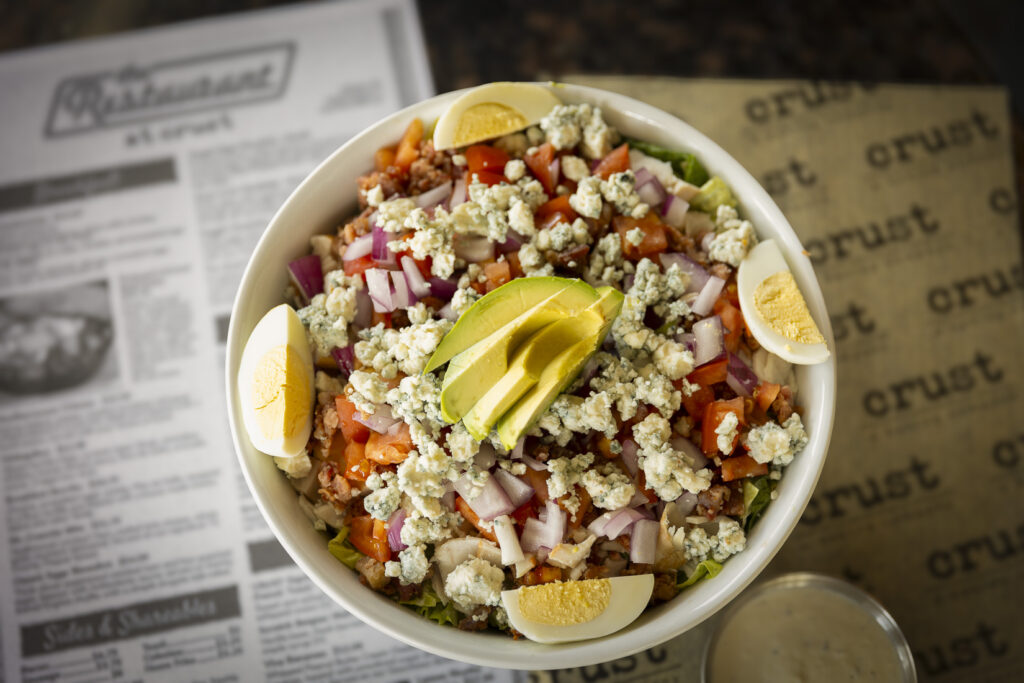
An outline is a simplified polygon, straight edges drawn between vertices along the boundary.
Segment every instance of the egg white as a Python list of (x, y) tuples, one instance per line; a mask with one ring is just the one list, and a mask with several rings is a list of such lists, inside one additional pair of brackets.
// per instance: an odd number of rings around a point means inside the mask
[[(440, 150), (449, 149), (455, 146), (455, 137), (461, 119), (466, 110), (478, 104), (487, 103), (501, 104), (518, 112), (526, 119), (525, 127), (536, 123), (562, 102), (544, 86), (527, 83), (497, 82), (477, 87), (456, 99), (438, 120), (434, 130), (434, 148)], [(464, 140), (459, 142), (460, 146), (474, 143), (482, 140)], [(509, 129), (502, 134), (507, 134), (515, 131)]]
[(761, 242), (753, 248), (741, 262), (737, 274), (737, 283), (739, 300), (744, 319), (755, 339), (768, 351), (791, 363), (806, 365), (819, 363), (828, 359), (830, 352), (825, 343), (806, 344), (794, 341), (775, 331), (763, 318), (755, 305), (754, 294), (759, 284), (775, 273), (790, 270), (775, 240), (768, 239)]
[[(291, 458), (303, 453), (311, 432), (314, 395), (314, 367), (312, 354), (302, 323), (294, 310), (286, 304), (282, 304), (267, 312), (254, 328), (245, 345), (238, 370), (238, 387), (244, 425), (251, 441), (256, 449), (268, 455), (284, 458)], [(305, 425), (292, 434), (268, 438), (262, 433), (253, 401), (253, 379), (259, 362), (268, 351), (282, 345), (287, 345), (298, 355), (302, 369), (307, 375), (310, 390), (305, 407)]]
[(533, 641), (543, 643), (560, 643), (597, 638), (619, 631), (634, 621), (646, 608), (654, 587), (654, 574), (637, 575), (609, 578), (611, 589), (609, 603), (603, 612), (591, 620), (581, 623), (561, 626), (536, 622), (525, 617), (519, 607), (519, 589), (502, 591), (502, 602), (512, 627)]

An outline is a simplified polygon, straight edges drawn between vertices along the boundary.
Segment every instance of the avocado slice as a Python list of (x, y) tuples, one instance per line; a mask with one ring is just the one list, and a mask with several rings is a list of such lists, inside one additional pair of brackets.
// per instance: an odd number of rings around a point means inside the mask
[(566, 349), (545, 366), (536, 383), (505, 413), (497, 420), (496, 429), (503, 445), (511, 450), (557, 396), (569, 385), (588, 360), (601, 345), (614, 319), (619, 313), (624, 297), (621, 292), (609, 287), (603, 287), (598, 290), (601, 294), (601, 298), (576, 319), (577, 324), (586, 319), (583, 315), (591, 315), (601, 322), (592, 329), (592, 334)]
[[(536, 304), (452, 358), (442, 382), (441, 401), (442, 416), (449, 422), (456, 422), (469, 412), (473, 407), (506, 373), (511, 356), (522, 343), (539, 330), (559, 320), (573, 316), (600, 300), (596, 290), (580, 280), (561, 280), (567, 285), (551, 296)], [(505, 292), (497, 301), (509, 300), (516, 306), (520, 300), (514, 288)], [(531, 278), (515, 280), (487, 295), (477, 305), (517, 282), (528, 282)], [(490, 304), (490, 310), (500, 311)]]
[(598, 332), (604, 322), (598, 313), (587, 308), (575, 316), (558, 320), (542, 328), (521, 344), (517, 350), (504, 375), (479, 399), (462, 419), (470, 434), (477, 440), (485, 439), (496, 421), (524, 394), (535, 385), (547, 366), (568, 349), (583, 341), (588, 341)]
[(592, 303), (598, 296), (594, 289), (580, 280), (555, 277), (516, 278), (487, 294), (463, 314), (441, 342), (425, 366), (424, 373), (431, 372), (460, 353), (486, 338), (518, 317), (566, 288), (573, 288), (581, 294), (590, 294)]

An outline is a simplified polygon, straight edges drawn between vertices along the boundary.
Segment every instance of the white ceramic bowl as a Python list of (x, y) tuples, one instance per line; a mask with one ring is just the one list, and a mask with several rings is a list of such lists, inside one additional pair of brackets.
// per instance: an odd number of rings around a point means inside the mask
[[(670, 602), (648, 611), (626, 629), (601, 639), (557, 645), (545, 645), (492, 633), (471, 633), (437, 625), (360, 584), (356, 575), (328, 553), (325, 536), (314, 529), (296, 503), (295, 491), (270, 458), (254, 450), (244, 430), (235, 379), (245, 341), (262, 314), (281, 301), (288, 281), (287, 262), (308, 253), (310, 235), (329, 232), (356, 210), (356, 178), (371, 169), (375, 149), (398, 140), (412, 116), (428, 122), (439, 116), (458, 93), (449, 93), (412, 105), (362, 132), (332, 154), (301, 183), (270, 222), (248, 263), (233, 308), (227, 344), (226, 382), (231, 432), (241, 466), (251, 491), (268, 524), (295, 562), (332, 600), (377, 629), (405, 643), (442, 656), (479, 665), (517, 669), (545, 669), (580, 666), (611, 660), (652, 647), (688, 630), (721, 609), (763, 570), (794, 528), (810, 498), (823, 465), (832, 428), (835, 399), (835, 357), (822, 365), (798, 368), (799, 404), (803, 406), (809, 444), (787, 469), (778, 488), (778, 496), (753, 531), (744, 551), (729, 560), (717, 578), (698, 584)], [(700, 132), (669, 114), (628, 97), (588, 87), (564, 85), (553, 90), (566, 103), (588, 102), (601, 108), (606, 120), (628, 136), (695, 153), (710, 172), (723, 177), (740, 201), (742, 214), (752, 221), (761, 237), (776, 238), (831, 349), (834, 341), (822, 293), (798, 237), (768, 194), (737, 161)]]

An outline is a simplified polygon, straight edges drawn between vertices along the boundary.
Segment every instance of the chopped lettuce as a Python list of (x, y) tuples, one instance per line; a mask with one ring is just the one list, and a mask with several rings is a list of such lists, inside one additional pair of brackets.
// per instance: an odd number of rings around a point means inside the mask
[(457, 626), (459, 622), (459, 614), (452, 603), (444, 604), (429, 583), (423, 583), (421, 594), (407, 601), (400, 601), (400, 604), (410, 607), (419, 614), (442, 625), (448, 625)]
[(328, 550), (338, 560), (350, 568), (354, 569), (356, 563), (363, 555), (357, 550), (352, 545), (347, 539), (349, 532), (348, 527), (342, 527), (336, 536), (328, 542)]
[(686, 182), (699, 186), (707, 182), (709, 178), (708, 173), (693, 153), (672, 150), (650, 143), (629, 138), (628, 143), (631, 149), (635, 149), (651, 157), (670, 163), (676, 175)]
[(774, 483), (765, 475), (757, 477), (745, 479), (743, 483), (744, 511), (742, 522), (744, 531), (749, 532), (765, 510), (770, 502)]
[(719, 574), (723, 567), (722, 563), (709, 559), (698, 564), (693, 573), (684, 581), (677, 584), (677, 590), (682, 590), (691, 586), (703, 580), (713, 578)]
[(700, 187), (700, 192), (691, 199), (690, 208), (705, 212), (714, 217), (719, 206), (726, 205), (733, 207), (737, 207), (737, 202), (730, 189), (720, 177), (714, 176)]

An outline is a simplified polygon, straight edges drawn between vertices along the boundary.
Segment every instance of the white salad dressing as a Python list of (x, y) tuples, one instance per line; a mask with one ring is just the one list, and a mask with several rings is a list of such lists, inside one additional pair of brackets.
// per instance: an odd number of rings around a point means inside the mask
[(853, 599), (826, 587), (801, 585), (762, 591), (730, 612), (727, 621), (721, 625), (708, 653), (706, 679), (710, 683), (723, 683), (739, 681), (746, 683), (862, 682), (897, 683), (907, 680), (896, 646), (872, 613)]

